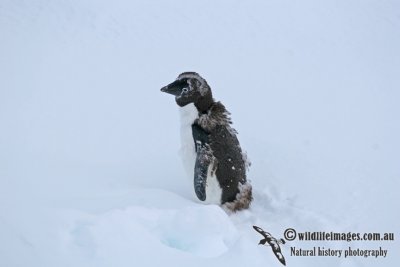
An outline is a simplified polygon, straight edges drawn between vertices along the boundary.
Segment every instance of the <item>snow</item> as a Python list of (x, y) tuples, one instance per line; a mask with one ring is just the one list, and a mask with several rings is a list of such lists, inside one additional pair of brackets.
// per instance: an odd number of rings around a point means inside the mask
[[(302, 231), (375, 232), (395, 232), (395, 242), (345, 242), (289, 241), (281, 247), (288, 266), (398, 266), (400, 261), (398, 237), (399, 221), (398, 204), (400, 140), (399, 106), (400, 92), (400, 6), (398, 1), (382, 0), (354, 1), (274, 1), (154, 1), (34, 0), (1, 0), (0, 5), (0, 266), (173, 266), (280, 266), (270, 248), (256, 245), (262, 237), (251, 227), (256, 224), (279, 239), (287, 227)], [(159, 89), (170, 82), (182, 71), (196, 71), (208, 80), (215, 98), (222, 101), (231, 113), (242, 146), (252, 161), (249, 174), (254, 190), (254, 202), (251, 210), (229, 215), (216, 205), (204, 205), (194, 200), (192, 180), (186, 178), (178, 153), (180, 145), (178, 108), (171, 96), (161, 93)], [(389, 249), (387, 258), (290, 257), (292, 246), (305, 249), (316, 246), (334, 249), (360, 248)]]

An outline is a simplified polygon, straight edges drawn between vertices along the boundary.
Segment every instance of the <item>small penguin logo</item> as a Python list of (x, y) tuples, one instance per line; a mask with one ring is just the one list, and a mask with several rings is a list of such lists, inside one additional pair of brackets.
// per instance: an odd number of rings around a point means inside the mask
[(282, 239), (277, 240), (277, 239), (272, 236), (269, 232), (265, 232), (264, 230), (257, 226), (253, 226), (254, 229), (263, 236), (264, 236), (264, 239), (262, 239), (259, 241), (259, 245), (264, 245), (267, 243), (269, 244), (265, 246), (271, 246), (272, 250), (279, 261), (285, 266), (286, 266), (286, 264), (284, 256), (282, 254), (279, 244), (285, 244), (285, 241)]

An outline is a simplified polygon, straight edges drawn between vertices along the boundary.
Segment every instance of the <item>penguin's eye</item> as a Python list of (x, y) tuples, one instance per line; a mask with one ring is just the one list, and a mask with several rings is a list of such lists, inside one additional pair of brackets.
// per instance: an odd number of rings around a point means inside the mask
[(185, 87), (185, 88), (182, 89), (183, 94), (184, 93), (186, 93), (190, 90), (189, 89)]

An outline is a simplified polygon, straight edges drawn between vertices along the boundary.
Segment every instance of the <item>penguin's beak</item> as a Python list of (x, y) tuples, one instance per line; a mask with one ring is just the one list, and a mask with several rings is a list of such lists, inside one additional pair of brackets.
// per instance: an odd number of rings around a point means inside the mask
[(181, 94), (182, 82), (183, 81), (177, 80), (162, 88), (161, 87), (161, 92), (163, 92), (174, 95), (175, 96), (179, 96)]

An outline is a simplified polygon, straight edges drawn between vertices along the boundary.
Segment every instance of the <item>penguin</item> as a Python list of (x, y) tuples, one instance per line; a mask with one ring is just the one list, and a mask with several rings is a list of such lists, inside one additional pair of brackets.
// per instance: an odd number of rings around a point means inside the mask
[(211, 89), (206, 80), (195, 72), (184, 72), (179, 75), (175, 81), (161, 88), (161, 91), (175, 96), (175, 100), (180, 109), (181, 117), (181, 154), (186, 170), (193, 181), (194, 191), (199, 201), (208, 204), (219, 204), (226, 210), (234, 212), (240, 210), (249, 208), (252, 200), (252, 187), (246, 177), (246, 172), (250, 164), (247, 160), (247, 155), (243, 153), (237, 137), (237, 131), (232, 128), (230, 114), (222, 103), (214, 100)]

